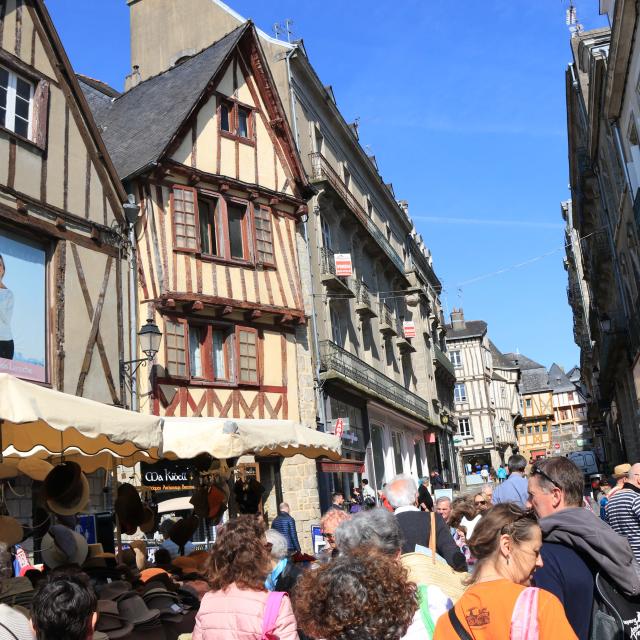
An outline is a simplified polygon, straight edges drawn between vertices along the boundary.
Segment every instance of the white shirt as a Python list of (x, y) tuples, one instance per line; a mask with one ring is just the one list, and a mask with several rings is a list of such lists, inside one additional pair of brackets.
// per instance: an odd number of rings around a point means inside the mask
[(481, 518), (481, 514), (477, 514), (472, 520), (468, 520), (465, 516), (461, 520), (461, 525), (466, 528), (466, 539), (468, 540), (472, 535), (475, 527)]
[(362, 491), (363, 497), (371, 497), (376, 498), (376, 494), (374, 489), (369, 485), (367, 484), (368, 485), (363, 485)]
[(11, 327), (12, 317), (14, 305), (14, 297), (11, 289), (0, 289), (0, 341), (6, 341), (13, 340), (13, 335)]
[(416, 507), (412, 505), (410, 506), (405, 506), (399, 507), (394, 510), (394, 513), (400, 513), (412, 511), (422, 511)]

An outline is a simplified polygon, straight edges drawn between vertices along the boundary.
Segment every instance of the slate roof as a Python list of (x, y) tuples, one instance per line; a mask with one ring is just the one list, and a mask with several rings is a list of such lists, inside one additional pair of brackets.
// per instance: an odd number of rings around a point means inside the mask
[(575, 386), (569, 379), (562, 369), (555, 363), (551, 367), (548, 373), (549, 383), (554, 393), (558, 393), (574, 391), (577, 390)]
[(466, 327), (454, 330), (451, 324), (446, 324), (446, 331), (447, 339), (454, 339), (472, 337), (481, 337), (487, 333), (487, 323), (480, 320), (472, 320), (470, 321), (465, 321), (465, 326)]
[(522, 354), (518, 353), (507, 353), (503, 356), (514, 364), (518, 366), (522, 371), (529, 369), (544, 369), (546, 372), (546, 368), (541, 364), (536, 362)]
[(100, 129), (104, 140), (121, 179), (129, 178), (159, 159), (176, 132), (194, 108), (210, 81), (224, 64), (246, 30), (250, 27), (250, 23), (244, 23), (221, 39), (184, 62), (140, 83), (128, 91), (113, 98), (99, 87), (99, 83), (80, 77), (81, 86)]
[(528, 369), (521, 371), (521, 375), (520, 390), (521, 394), (533, 393), (552, 390), (550, 389), (548, 371), (543, 367), (539, 369)]
[(503, 354), (491, 340), (489, 340), (489, 345), (490, 351), (492, 355), (493, 364), (494, 368), (505, 369), (518, 369), (517, 365)]

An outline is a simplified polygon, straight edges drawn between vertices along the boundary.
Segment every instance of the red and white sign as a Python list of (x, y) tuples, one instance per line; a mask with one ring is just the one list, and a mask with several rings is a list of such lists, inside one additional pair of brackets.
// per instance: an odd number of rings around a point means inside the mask
[(416, 329), (414, 321), (403, 321), (403, 333), (405, 338), (416, 338)]
[(353, 272), (351, 254), (334, 254), (336, 275), (344, 277), (347, 276), (351, 276)]
[(342, 418), (339, 418), (336, 420), (334, 434), (339, 437), (341, 438), (343, 434), (344, 430), (344, 422)]
[(561, 447), (560, 443), (555, 443), (554, 446), (555, 449), (560, 449)]

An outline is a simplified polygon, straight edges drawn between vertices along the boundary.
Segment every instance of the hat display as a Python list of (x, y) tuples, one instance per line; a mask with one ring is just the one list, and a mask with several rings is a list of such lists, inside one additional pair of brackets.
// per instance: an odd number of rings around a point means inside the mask
[(120, 599), (117, 604), (121, 617), (133, 624), (134, 626), (143, 625), (158, 619), (160, 616), (160, 611), (156, 609), (149, 609), (145, 603), (144, 599), (139, 595), (135, 593), (131, 593)]
[(194, 506), (194, 513), (200, 517), (208, 517), (209, 510), (208, 497), (208, 489), (203, 486), (195, 489), (189, 501)]
[(9, 516), (0, 516), (0, 542), (2, 542), (9, 546), (12, 546), (21, 542), (24, 536), (23, 526), (15, 519)]
[(169, 532), (169, 536), (172, 541), (180, 547), (183, 547), (188, 542), (189, 542), (198, 528), (199, 520), (197, 516), (193, 515), (178, 520), (171, 528)]
[(82, 565), (87, 558), (88, 552), (88, 544), (86, 538), (80, 534), (62, 525), (53, 525), (42, 540), (42, 558), (47, 567), (53, 569), (68, 564), (73, 564)]
[(631, 466), (628, 462), (623, 464), (617, 465), (614, 468), (612, 476), (617, 479), (619, 479), (627, 475), (631, 468)]
[(33, 640), (33, 633), (29, 619), (21, 612), (5, 604), (0, 604), (0, 640)]
[(144, 506), (137, 491), (134, 486), (128, 483), (124, 483), (118, 486), (117, 494), (117, 498), (114, 505), (114, 509), (118, 518), (122, 532), (129, 535), (134, 534), (138, 526), (142, 524), (148, 516), (144, 510)]
[(116, 580), (97, 588), (99, 596), (101, 600), (108, 600), (117, 601), (126, 594), (132, 592), (132, 584), (124, 580)]
[(96, 628), (99, 632), (104, 633), (110, 639), (117, 639), (131, 634), (134, 628), (133, 624), (123, 618), (119, 613), (118, 604), (114, 601), (103, 599), (97, 601), (97, 608), (98, 618)]
[(18, 462), (17, 467), (18, 471), (24, 475), (36, 481), (42, 482), (53, 469), (53, 465), (46, 460), (31, 456), (27, 458), (23, 458)]
[(88, 480), (78, 464), (74, 462), (68, 461), (54, 466), (44, 479), (44, 493), (47, 504), (50, 510), (57, 514), (65, 516), (74, 515), (83, 510), (89, 502), (90, 492)]

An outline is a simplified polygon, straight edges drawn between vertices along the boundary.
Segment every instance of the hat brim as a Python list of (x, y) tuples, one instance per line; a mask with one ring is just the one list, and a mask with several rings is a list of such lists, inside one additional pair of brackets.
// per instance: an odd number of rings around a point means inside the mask
[(19, 472), (35, 481), (43, 482), (51, 470), (54, 468), (52, 464), (44, 460), (37, 458), (25, 458), (18, 461), (17, 468)]
[(0, 519), (0, 541), (10, 546), (12, 546), (21, 542), (24, 536), (24, 530), (21, 524), (16, 520), (8, 516), (2, 516)]
[(89, 503), (90, 493), (90, 489), (88, 481), (84, 473), (81, 473), (80, 480), (82, 487), (82, 492), (81, 494), (74, 504), (67, 506), (63, 505), (56, 501), (51, 499), (46, 501), (49, 510), (59, 515), (68, 516), (74, 515), (84, 510)]

